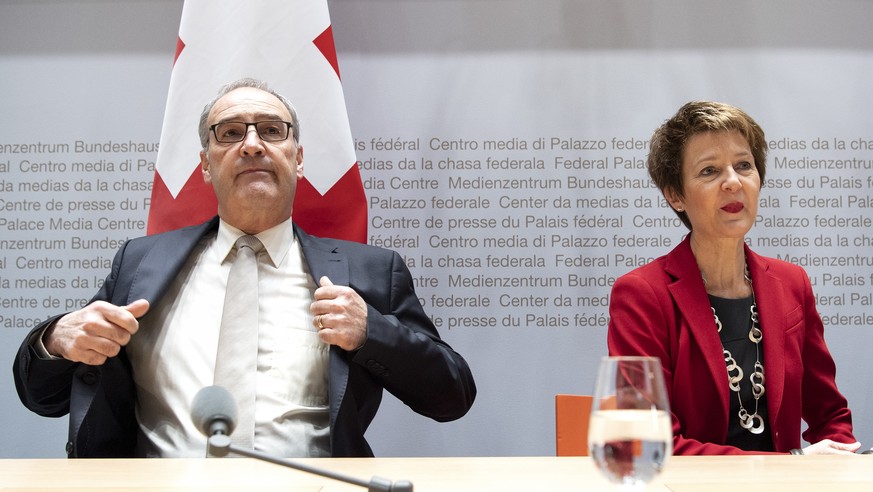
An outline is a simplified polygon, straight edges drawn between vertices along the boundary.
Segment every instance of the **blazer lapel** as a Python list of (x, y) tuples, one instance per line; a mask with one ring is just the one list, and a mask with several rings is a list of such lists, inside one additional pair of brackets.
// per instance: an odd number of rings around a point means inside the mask
[(668, 254), (664, 270), (676, 279), (667, 287), (674, 299), (679, 312), (684, 319), (684, 323), (699, 346), (720, 401), (718, 408), (723, 409), (725, 418), (729, 407), (729, 399), (726, 368), (722, 355), (723, 349), (714, 321), (713, 314), (697, 264), (690, 247), (689, 235), (681, 244)]
[(329, 245), (319, 241), (307, 234), (295, 225), (294, 229), (297, 237), (300, 242), (303, 254), (314, 280), (318, 284), (319, 279), (323, 276), (328, 276), (333, 284), (349, 286), (349, 274), (347, 258), (344, 254), (339, 252), (339, 247), (335, 245)]
[[(305, 259), (316, 284), (322, 276), (327, 276), (334, 285), (349, 285), (349, 271), (347, 257), (339, 251), (339, 245), (310, 236), (295, 224), (294, 229)], [(332, 440), (336, 434), (334, 430), (338, 421), (338, 415), (347, 387), (349, 375), (349, 364), (346, 359), (348, 354), (335, 346), (331, 346), (329, 362), (329, 396), (331, 432)]]
[(160, 299), (176, 276), (202, 237), (218, 227), (218, 217), (198, 226), (182, 229), (158, 236), (155, 242), (143, 256), (142, 260), (138, 264), (128, 294), (128, 303), (138, 299), (146, 299), (153, 305)]

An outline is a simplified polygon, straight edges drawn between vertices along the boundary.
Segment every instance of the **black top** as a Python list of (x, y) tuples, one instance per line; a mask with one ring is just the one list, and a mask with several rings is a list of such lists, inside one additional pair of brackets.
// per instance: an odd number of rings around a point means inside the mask
[[(760, 326), (764, 336), (760, 343), (756, 355), (756, 345), (748, 338), (752, 323), (749, 309), (755, 300), (752, 296), (742, 299), (726, 299), (709, 295), (710, 302), (722, 324), (722, 329), (719, 333), (723, 347), (729, 351), (744, 373), (740, 384), (740, 397), (746, 410), (750, 415), (755, 412), (756, 405), (752, 392), (752, 384), (749, 378), (755, 368), (756, 356), (764, 364), (763, 345), (766, 341), (766, 327)], [(730, 391), (729, 425), (725, 444), (749, 451), (775, 451), (770, 431), (771, 427), (768, 416), (766, 388), (767, 384), (765, 372), (765, 392), (757, 402), (757, 412), (764, 422), (765, 428), (761, 434), (753, 434), (740, 426), (738, 414), (740, 407), (736, 392)], [(726, 377), (723, 384), (729, 385)]]

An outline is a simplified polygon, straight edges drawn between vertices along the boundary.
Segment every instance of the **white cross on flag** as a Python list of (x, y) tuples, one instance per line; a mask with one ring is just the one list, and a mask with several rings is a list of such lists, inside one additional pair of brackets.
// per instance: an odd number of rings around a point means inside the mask
[(199, 116), (204, 107), (224, 84), (245, 77), (260, 79), (291, 100), (298, 112), (301, 124), (300, 143), (305, 149), (305, 179), (298, 183), (294, 207), (294, 221), (310, 234), (366, 242), (367, 218), (366, 199), (357, 165), (340, 78), (327, 4), (326, 0), (186, 0), (183, 7), (176, 53), (162, 129), (148, 223), (148, 233), (153, 234), (203, 222), (216, 214), (217, 206), (212, 188), (204, 183), (199, 167), (200, 142), (198, 135)]

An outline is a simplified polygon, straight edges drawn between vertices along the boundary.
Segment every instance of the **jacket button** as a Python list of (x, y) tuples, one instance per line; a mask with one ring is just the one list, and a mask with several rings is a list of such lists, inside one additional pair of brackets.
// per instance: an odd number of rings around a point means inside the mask
[(84, 383), (88, 385), (92, 385), (98, 382), (98, 376), (96, 372), (92, 371), (89, 371), (82, 374), (81, 378)]
[(69, 440), (66, 444), (65, 448), (66, 454), (69, 456), (67, 457), (71, 457), (73, 452), (73, 443), (70, 441)]
[(371, 359), (372, 360), (368, 360), (366, 364), (369, 369), (380, 376), (386, 377), (391, 373), (383, 365), (376, 361)]

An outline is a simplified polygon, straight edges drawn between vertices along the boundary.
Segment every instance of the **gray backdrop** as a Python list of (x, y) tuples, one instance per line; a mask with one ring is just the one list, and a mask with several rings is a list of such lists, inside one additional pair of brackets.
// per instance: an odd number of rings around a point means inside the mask
[[(765, 129), (772, 149), (758, 224), (748, 239), (757, 252), (798, 262), (809, 271), (826, 324), (827, 339), (838, 366), (838, 382), (855, 413), (856, 434), (866, 447), (873, 445), (868, 374), (873, 276), (870, 215), (873, 172), (873, 97), (869, 88), (873, 73), (873, 3), (866, 1), (715, 2), (701, 1), (330, 0), (330, 8), (351, 127), (369, 200), (370, 242), (395, 248), (407, 259), (426, 310), (434, 317), (443, 336), (470, 361), (480, 394), (470, 414), (456, 423), (436, 424), (412, 413), (389, 395), (368, 435), (377, 455), (553, 455), (555, 392), (591, 393), (597, 360), (604, 354), (609, 287), (617, 276), (669, 250), (684, 234), (644, 174), (645, 145), (653, 129), (689, 99), (718, 99), (744, 107)], [(143, 234), (152, 175), (182, 4), (181, 0), (4, 1), (0, 1), (0, 110), (5, 122), (0, 133), (0, 358), (10, 367), (19, 343), (35, 320), (77, 307), (95, 291), (120, 240)], [(8, 371), (0, 380), (0, 457), (63, 457), (67, 420), (36, 417), (20, 406)]]

